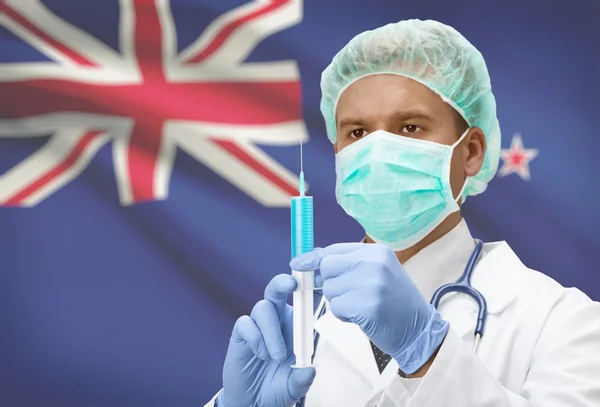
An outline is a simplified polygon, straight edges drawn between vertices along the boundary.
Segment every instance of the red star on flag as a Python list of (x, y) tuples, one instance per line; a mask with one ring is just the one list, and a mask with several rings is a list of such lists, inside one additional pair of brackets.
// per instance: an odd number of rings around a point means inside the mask
[(524, 149), (521, 134), (517, 133), (513, 135), (510, 148), (501, 150), (501, 157), (503, 161), (503, 167), (498, 171), (498, 176), (503, 177), (516, 172), (523, 180), (528, 181), (531, 179), (529, 164), (540, 152), (536, 149)]

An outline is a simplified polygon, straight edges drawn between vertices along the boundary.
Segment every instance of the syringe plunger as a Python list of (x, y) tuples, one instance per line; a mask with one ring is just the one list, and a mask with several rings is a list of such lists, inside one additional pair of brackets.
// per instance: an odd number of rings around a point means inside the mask
[(312, 366), (312, 357), (314, 353), (314, 302), (313, 298), (314, 282), (314, 271), (302, 272), (292, 270), (292, 274), (296, 279), (298, 283), (298, 288), (293, 294), (293, 350), (296, 357), (296, 363), (291, 367), (299, 368)]

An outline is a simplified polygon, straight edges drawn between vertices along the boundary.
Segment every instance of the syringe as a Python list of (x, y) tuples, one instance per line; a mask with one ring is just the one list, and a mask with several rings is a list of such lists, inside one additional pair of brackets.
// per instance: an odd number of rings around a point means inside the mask
[[(293, 294), (293, 346), (296, 362), (292, 367), (299, 368), (312, 366), (312, 356), (314, 352), (313, 336), (314, 332), (314, 310), (313, 306), (314, 276), (314, 271), (305, 271), (301, 272), (292, 270), (292, 274), (298, 282), (298, 287)], [(306, 191), (303, 170), (300, 170), (300, 179), (299, 196), (291, 198), (291, 244), (292, 258), (310, 251), (314, 250), (313, 213), (313, 197), (304, 195)]]

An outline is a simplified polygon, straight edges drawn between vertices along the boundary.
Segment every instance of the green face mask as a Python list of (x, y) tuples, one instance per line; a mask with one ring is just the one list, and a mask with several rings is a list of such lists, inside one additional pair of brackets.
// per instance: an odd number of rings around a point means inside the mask
[(456, 198), (452, 194), (450, 179), (451, 158), (454, 148), (463, 140), (469, 129), (452, 146), (400, 136), (380, 130), (374, 132), (346, 147), (336, 155), (336, 195), (337, 201), (347, 214), (356, 219), (375, 242), (387, 245), (396, 251), (404, 250), (419, 242), (451, 214), (459, 210), (457, 202), (465, 188), (466, 180), (461, 191)]

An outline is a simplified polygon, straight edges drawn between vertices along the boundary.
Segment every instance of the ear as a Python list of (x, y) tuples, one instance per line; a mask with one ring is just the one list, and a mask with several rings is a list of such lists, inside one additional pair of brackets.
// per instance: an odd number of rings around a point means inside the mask
[(337, 154), (338, 152), (337, 139), (336, 142), (333, 144), (334, 154)]
[(475, 176), (480, 170), (484, 162), (486, 147), (486, 140), (485, 135), (481, 129), (476, 127), (470, 129), (463, 143), (463, 156), (465, 157), (464, 164), (464, 170), (466, 175), (470, 177)]

